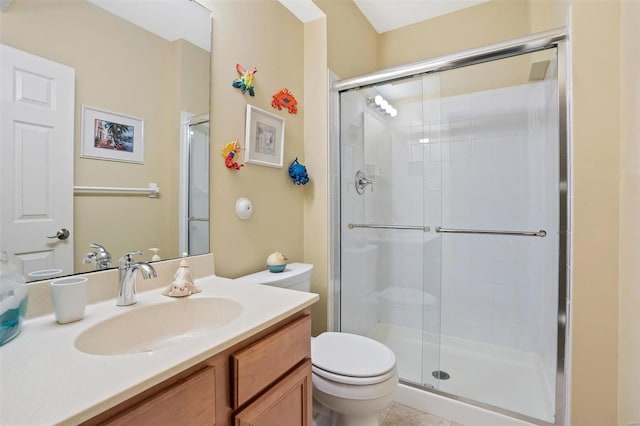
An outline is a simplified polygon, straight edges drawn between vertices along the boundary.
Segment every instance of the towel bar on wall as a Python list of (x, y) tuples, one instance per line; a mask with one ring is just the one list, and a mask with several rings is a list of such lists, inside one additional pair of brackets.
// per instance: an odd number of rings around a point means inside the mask
[(148, 188), (140, 188), (118, 187), (108, 187), (86, 186), (74, 186), (74, 192), (76, 193), (80, 192), (87, 193), (136, 193), (147, 194), (151, 198), (157, 198), (159, 194), (160, 190), (156, 183), (150, 183)]

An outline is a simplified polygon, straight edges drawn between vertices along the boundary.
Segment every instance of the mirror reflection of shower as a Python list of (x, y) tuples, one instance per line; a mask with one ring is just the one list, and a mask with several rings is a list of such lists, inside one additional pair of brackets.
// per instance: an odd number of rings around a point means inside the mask
[(210, 228), (209, 205), (209, 120), (207, 115), (201, 116), (189, 116), (183, 112), (183, 124), (182, 128), (180, 200), (181, 207), (180, 216), (180, 252), (186, 252), (190, 255), (204, 254), (209, 252), (209, 232)]

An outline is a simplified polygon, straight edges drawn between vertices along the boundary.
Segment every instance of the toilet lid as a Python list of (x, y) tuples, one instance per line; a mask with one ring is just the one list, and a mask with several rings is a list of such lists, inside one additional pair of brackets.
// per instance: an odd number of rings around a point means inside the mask
[(362, 336), (347, 333), (325, 332), (311, 341), (311, 356), (313, 365), (328, 372), (340, 375), (354, 377), (372, 377), (384, 375), (394, 369), (396, 362), (394, 353), (386, 346), (372, 339)]

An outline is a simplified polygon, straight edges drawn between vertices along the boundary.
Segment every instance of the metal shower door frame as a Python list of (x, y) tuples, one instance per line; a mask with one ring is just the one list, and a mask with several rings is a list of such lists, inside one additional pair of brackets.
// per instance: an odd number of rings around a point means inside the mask
[[(570, 237), (571, 213), (569, 201), (571, 184), (568, 166), (570, 154), (570, 105), (568, 93), (570, 46), (567, 26), (538, 33), (511, 40), (387, 69), (356, 77), (340, 80), (333, 74), (329, 72), (329, 209), (330, 213), (329, 236), (329, 299), (328, 327), (330, 331), (340, 331), (340, 279), (341, 265), (340, 246), (341, 212), (340, 201), (340, 92), (363, 88), (383, 82), (389, 82), (413, 76), (439, 72), (512, 57), (543, 50), (557, 49), (558, 67), (557, 71), (559, 127), (559, 229), (557, 343), (555, 413), (555, 423), (545, 422), (522, 414), (444, 392), (421, 387), (424, 391), (434, 393), (481, 408), (540, 425), (562, 425), (570, 424), (567, 406), (568, 394), (566, 357), (569, 351), (570, 285), (569, 264), (571, 257)], [(415, 385), (402, 382), (410, 387)]]

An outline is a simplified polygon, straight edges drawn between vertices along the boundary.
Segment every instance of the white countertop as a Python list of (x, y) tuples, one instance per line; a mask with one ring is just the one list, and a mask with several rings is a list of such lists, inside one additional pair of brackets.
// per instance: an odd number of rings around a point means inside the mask
[[(137, 294), (138, 304), (127, 307), (115, 307), (115, 299), (87, 306), (84, 320), (60, 326), (51, 315), (25, 321), (20, 335), (0, 348), (0, 426), (24, 426), (80, 423), (206, 359), (295, 313), (313, 304), (319, 299), (317, 295), (269, 286), (246, 283), (214, 276), (197, 279), (196, 284), (203, 291), (189, 298), (218, 296), (232, 299), (243, 305), (243, 311), (237, 319), (209, 334), (172, 346), (148, 353), (103, 356), (86, 354), (75, 348), (74, 341), (79, 334), (99, 322), (127, 311), (162, 302), (180, 302), (180, 299), (169, 298), (161, 295), (162, 288)], [(163, 318), (158, 318), (158, 327), (162, 326)]]

